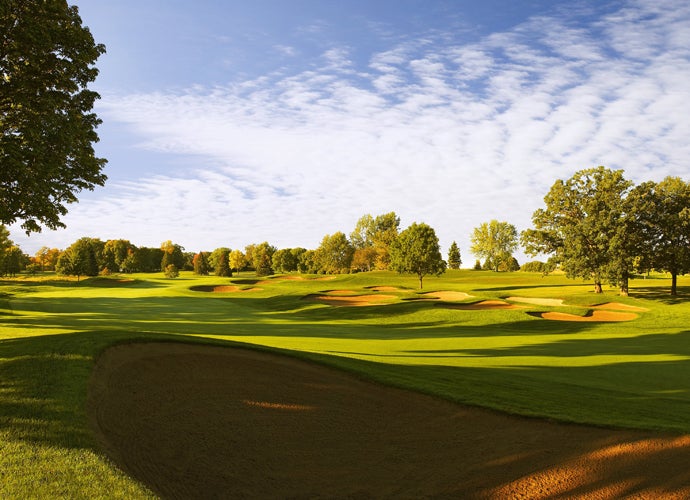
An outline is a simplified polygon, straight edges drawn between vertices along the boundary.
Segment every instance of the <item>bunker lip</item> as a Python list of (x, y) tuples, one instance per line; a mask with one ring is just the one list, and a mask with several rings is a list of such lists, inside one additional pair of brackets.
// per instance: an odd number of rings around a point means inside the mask
[(356, 497), (543, 498), (590, 496), (599, 498), (634, 497), (690, 497), (690, 437), (649, 432), (605, 429), (517, 417), (451, 403), (417, 393), (379, 385), (324, 366), (265, 352), (189, 344), (143, 343), (119, 345), (108, 349), (97, 361), (89, 383), (87, 408), (90, 425), (105, 454), (119, 467), (163, 497), (203, 498), (290, 497)]
[(258, 287), (244, 288), (234, 285), (198, 285), (190, 287), (191, 291), (199, 292), (214, 293), (224, 293), (247, 292), (260, 291), (263, 289)]
[(391, 300), (398, 298), (394, 295), (376, 294), (356, 295), (312, 295), (308, 297), (311, 300), (325, 303), (334, 306), (341, 306), (354, 307), (361, 306), (382, 305), (387, 303)]
[(450, 309), (465, 310), (472, 310), (476, 311), (481, 310), (499, 310), (522, 309), (524, 308), (521, 306), (498, 300), (485, 300), (468, 304), (448, 304), (450, 303), (437, 304), (441, 307)]
[(630, 312), (621, 312), (596, 309), (583, 316), (560, 312), (543, 312), (538, 314), (539, 317), (549, 320), (579, 322), (619, 322), (630, 321), (638, 318), (637, 314)]

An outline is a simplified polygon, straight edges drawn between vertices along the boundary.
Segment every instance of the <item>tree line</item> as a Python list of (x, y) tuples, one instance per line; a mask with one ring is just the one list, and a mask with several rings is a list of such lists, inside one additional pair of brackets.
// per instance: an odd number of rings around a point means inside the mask
[[(603, 281), (619, 287), (621, 294), (627, 294), (629, 277), (655, 270), (671, 273), (671, 294), (677, 294), (677, 276), (690, 271), (690, 184), (677, 177), (668, 177), (659, 183), (645, 182), (637, 186), (624, 178), (623, 171), (598, 167), (580, 171), (567, 180), (557, 180), (544, 198), (545, 207), (534, 211), (532, 218), (534, 227), (518, 233), (516, 227), (508, 222), (493, 220), (481, 224), (472, 231), (470, 252), (478, 258), (473, 269), (490, 269), (497, 272), (522, 270), (547, 274), (558, 267), (572, 278), (593, 279), (596, 292), (601, 292)], [(221, 247), (212, 251), (190, 252), (169, 240), (156, 248), (138, 247), (124, 239), (102, 241), (97, 238), (81, 238), (64, 250), (41, 248), (34, 257), (25, 256), (9, 239), (7, 229), (0, 225), (0, 274), (11, 275), (25, 269), (33, 272), (47, 270), (78, 277), (112, 273), (161, 272), (173, 278), (182, 270), (228, 277), (249, 270), (260, 276), (283, 273), (333, 274), (387, 270), (416, 274), (421, 289), (425, 275), (441, 275), (447, 268), (458, 269), (462, 263), (460, 250), (455, 240), (448, 248), (447, 260), (443, 260), (435, 230), (425, 223), (415, 223), (400, 231), (400, 219), (394, 211), (374, 216), (367, 214), (359, 219), (349, 236), (340, 231), (325, 235), (316, 250), (300, 247), (279, 249), (267, 242), (247, 245), (241, 250)], [(547, 255), (549, 260), (528, 262), (521, 267), (513, 255), (520, 243), (528, 255)]]

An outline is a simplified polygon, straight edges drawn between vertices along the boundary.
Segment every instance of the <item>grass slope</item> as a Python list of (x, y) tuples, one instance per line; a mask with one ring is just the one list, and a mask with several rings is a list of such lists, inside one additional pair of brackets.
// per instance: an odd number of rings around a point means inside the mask
[[(416, 278), (381, 272), (342, 276), (332, 280), (239, 277), (222, 279), (184, 274), (176, 280), (163, 279), (161, 274), (69, 281), (55, 279), (25, 278), (0, 281), (0, 498), (57, 496), (126, 498), (150, 496), (146, 489), (124, 476), (99, 454), (87, 424), (85, 411), (86, 389), (95, 357), (111, 344), (144, 340), (209, 342), (224, 344), (240, 342), (280, 350), (352, 371), (384, 383), (411, 388), (457, 401), (522, 414), (601, 425), (690, 432), (690, 327), (690, 278), (680, 278), (680, 299), (667, 296), (669, 280), (658, 277), (632, 281), (632, 298), (619, 298), (612, 289), (603, 296), (591, 293), (591, 286), (555, 275), (453, 271), (437, 279), (426, 279), (424, 292), (455, 291), (472, 295), (458, 302), (469, 303), (513, 297), (564, 299), (563, 306), (543, 306), (515, 301), (516, 309), (470, 310), (450, 308), (416, 289)], [(633, 321), (614, 323), (548, 321), (537, 316), (540, 312), (555, 311), (585, 316), (594, 305), (617, 302), (648, 309)], [(393, 297), (366, 307), (336, 307), (313, 299), (321, 295), (362, 296), (380, 294)], [(217, 286), (238, 287), (226, 292), (210, 292)]]

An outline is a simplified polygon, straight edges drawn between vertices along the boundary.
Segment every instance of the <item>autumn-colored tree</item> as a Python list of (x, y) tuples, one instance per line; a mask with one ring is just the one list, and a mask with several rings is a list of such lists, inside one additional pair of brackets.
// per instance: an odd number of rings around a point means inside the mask
[(172, 243), (171, 239), (161, 243), (161, 249), (163, 252), (161, 263), (161, 269), (165, 271), (170, 264), (174, 265), (178, 271), (184, 268), (186, 262), (184, 254), (184, 248), (177, 244)]
[(193, 269), (195, 274), (205, 276), (209, 274), (210, 268), (208, 261), (207, 252), (200, 252), (195, 254), (193, 258)]
[[(374, 217), (369, 214), (362, 216), (358, 221), (353, 231), (350, 235), (350, 240), (351, 244), (355, 250), (361, 250), (371, 248), (375, 249), (376, 257), (375, 262), (373, 267), (383, 270), (388, 269), (390, 260), (389, 253), (390, 246), (398, 234), (400, 219), (394, 212), (391, 212)], [(367, 251), (359, 255), (358, 262), (363, 263), (363, 257), (371, 257), (373, 252)]]
[(315, 260), (321, 272), (332, 274), (345, 273), (349, 272), (352, 261), (354, 250), (347, 237), (343, 232), (337, 232), (332, 235), (325, 235), (320, 246), (316, 251)]

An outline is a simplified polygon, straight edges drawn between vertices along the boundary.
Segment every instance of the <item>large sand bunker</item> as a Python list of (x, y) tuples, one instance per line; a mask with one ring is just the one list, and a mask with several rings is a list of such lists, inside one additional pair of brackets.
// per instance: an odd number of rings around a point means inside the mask
[(348, 374), (291, 358), (246, 350), (194, 345), (152, 343), (122, 345), (110, 349), (99, 359), (90, 381), (88, 408), (92, 427), (106, 454), (123, 469), (164, 498), (409, 498), (432, 497), (457, 498), (660, 498), (690, 498), (690, 438), (645, 432), (619, 431), (520, 418), (458, 405), (419, 394), (369, 383)]
[(509, 297), (505, 300), (516, 302), (531, 304), (535, 305), (552, 306), (559, 306), (563, 305), (563, 299), (546, 298), (524, 297)]
[(559, 312), (545, 312), (540, 314), (540, 317), (549, 320), (580, 322), (617, 322), (628, 321), (636, 319), (638, 315), (634, 313), (626, 312), (621, 312), (602, 310), (594, 310), (589, 314), (582, 316)]
[(465, 292), (451, 291), (437, 291), (435, 292), (429, 292), (422, 295), (425, 299), (439, 300), (446, 301), (459, 301), (467, 299), (473, 297)]

